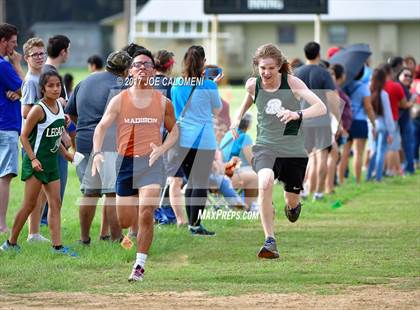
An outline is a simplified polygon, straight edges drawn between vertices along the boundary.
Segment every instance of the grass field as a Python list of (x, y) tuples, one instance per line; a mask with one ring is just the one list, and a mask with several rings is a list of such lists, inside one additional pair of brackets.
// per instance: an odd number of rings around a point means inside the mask
[[(193, 237), (185, 230), (170, 226), (156, 226), (156, 233), (147, 267), (146, 281), (140, 284), (142, 292), (185, 291), (202, 291), (217, 295), (232, 295), (261, 292), (270, 293), (301, 292), (333, 293), (348, 286), (367, 284), (385, 284), (399, 278), (398, 289), (419, 289), (419, 272), (420, 268), (419, 247), (419, 188), (419, 174), (411, 177), (388, 179), (381, 184), (369, 183), (362, 186), (350, 183), (338, 189), (336, 194), (324, 202), (305, 203), (302, 216), (296, 224), (288, 223), (282, 211), (281, 190), (277, 187), (275, 198), (277, 212), (276, 227), (281, 259), (274, 261), (261, 261), (256, 258), (256, 252), (263, 241), (263, 234), (258, 220), (250, 221), (208, 221), (206, 225), (217, 232), (216, 238)], [(42, 292), (47, 291), (109, 293), (125, 293), (138, 291), (140, 287), (126, 283), (136, 250), (126, 251), (117, 244), (95, 241), (89, 249), (75, 245), (79, 235), (78, 215), (76, 201), (79, 196), (77, 179), (72, 168), (62, 214), (64, 243), (73, 247), (81, 256), (76, 259), (53, 255), (47, 245), (28, 244), (24, 241), (27, 231), (23, 231), (20, 240), (23, 250), (18, 255), (0, 255), (0, 293)], [(22, 199), (23, 183), (15, 179), (13, 183), (9, 225)], [(93, 240), (98, 234), (100, 217), (96, 217), (92, 232)], [(338, 208), (331, 207), (338, 199), (343, 205)], [(48, 231), (43, 227), (43, 233), (48, 236)], [(3, 234), (0, 241), (7, 239)]]
[(74, 85), (75, 87), (78, 83), (89, 75), (89, 73), (87, 69), (87, 67), (63, 67), (59, 69), (61, 75), (63, 75), (66, 73), (72, 74), (74, 78)]
[[(420, 292), (420, 173), (413, 176), (385, 179), (383, 183), (364, 183), (358, 185), (350, 178), (347, 184), (337, 188), (336, 193), (320, 203), (305, 202), (301, 217), (296, 224), (289, 223), (283, 213), (282, 189), (277, 185), (275, 193), (276, 217), (276, 231), (281, 259), (273, 261), (257, 260), (256, 254), (264, 238), (259, 220), (221, 220), (204, 222), (207, 228), (217, 231), (217, 236), (213, 238), (192, 237), (185, 229), (179, 229), (173, 226), (155, 226), (155, 236), (147, 264), (145, 282), (128, 285), (127, 280), (135, 255), (135, 249), (127, 251), (117, 244), (97, 241), (99, 230), (99, 208), (93, 225), (91, 234), (93, 241), (91, 247), (81, 247), (75, 242), (79, 237), (79, 226), (77, 201), (80, 195), (74, 168), (70, 166), (68, 183), (62, 211), (63, 242), (79, 253), (79, 259), (53, 255), (48, 244), (29, 244), (25, 242), (27, 231), (25, 227), (19, 240), (23, 250), (18, 254), (0, 254), (0, 296), (24, 296), (12, 294), (34, 293), (49, 301), (48, 292), (80, 292), (102, 296), (119, 293), (127, 297), (140, 292), (160, 297), (169, 292), (203, 292), (212, 296), (238, 296), (244, 294), (278, 294), (313, 293), (320, 297), (345, 292), (348, 288), (386, 286), (401, 292)], [(9, 227), (21, 203), (24, 184), (16, 177), (13, 181), (8, 221)], [(222, 89), (222, 95), (232, 97), (231, 115), (236, 110), (243, 94), (240, 88)], [(7, 298), (0, 297), (0, 307), (9, 305)], [(42, 233), (48, 237), (48, 228), (42, 227)], [(20, 297), (15, 300), (16, 306), (25, 298)], [(0, 234), (0, 243), (8, 237)], [(372, 294), (367, 289), (365, 298)], [(414, 300), (414, 308), (420, 304)]]

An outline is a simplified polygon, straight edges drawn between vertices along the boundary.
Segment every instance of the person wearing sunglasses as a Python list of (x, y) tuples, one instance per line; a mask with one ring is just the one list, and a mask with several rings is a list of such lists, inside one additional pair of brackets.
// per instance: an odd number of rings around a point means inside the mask
[(25, 120), (29, 112), (32, 107), (41, 97), (39, 86), (39, 79), (44, 64), (46, 60), (46, 55), (44, 42), (39, 38), (34, 37), (29, 39), (23, 46), (24, 58), (28, 65), (28, 71), (23, 82), (22, 89), (22, 97), (21, 101), (22, 105), (22, 115)]
[[(116, 165), (118, 169), (116, 183), (116, 201), (118, 218), (122, 229), (132, 226), (137, 218), (139, 226), (137, 237), (137, 256), (128, 281), (143, 281), (145, 265), (153, 237), (154, 211), (159, 204), (161, 187), (163, 182), (163, 162), (162, 155), (178, 140), (178, 131), (171, 101), (154, 88), (150, 81), (155, 74), (154, 61), (151, 52), (144, 48), (134, 53), (130, 74), (132, 78), (132, 86), (112, 98), (101, 120), (95, 130), (93, 141), (93, 154), (92, 175), (97, 174), (103, 167), (104, 158), (102, 152), (106, 130), (114, 123), (116, 124), (116, 140), (118, 156)], [(169, 133), (163, 144), (161, 132), (163, 126)]]

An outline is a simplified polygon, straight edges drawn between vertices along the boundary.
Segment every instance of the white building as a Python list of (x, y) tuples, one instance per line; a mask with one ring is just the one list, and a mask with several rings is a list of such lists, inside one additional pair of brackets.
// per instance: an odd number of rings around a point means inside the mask
[[(373, 53), (373, 64), (378, 64), (393, 55), (412, 55), (420, 62), (420, 0), (329, 0), (329, 13), (321, 15), (321, 42), (323, 57), (330, 46), (345, 46), (356, 43), (369, 43)], [(297, 57), (304, 59), (303, 46), (314, 38), (314, 25), (315, 15), (309, 14), (226, 14), (217, 16), (219, 22), (218, 59), (219, 65), (223, 66), (227, 77), (232, 80), (242, 80), (251, 74), (251, 59), (256, 48), (265, 43), (271, 42), (277, 44), (289, 59)], [(149, 0), (136, 15), (136, 43), (143, 45), (152, 50), (167, 49), (175, 53), (177, 61), (176, 71), (180, 71), (180, 66), (183, 55), (188, 47), (193, 44), (202, 44), (206, 49), (207, 59), (211, 59), (210, 39), (211, 21), (214, 16), (205, 14), (203, 0)], [(118, 18), (105, 20), (105, 24), (114, 26), (114, 49), (121, 48), (126, 42), (126, 38), (121, 36), (124, 23), (122, 15)]]

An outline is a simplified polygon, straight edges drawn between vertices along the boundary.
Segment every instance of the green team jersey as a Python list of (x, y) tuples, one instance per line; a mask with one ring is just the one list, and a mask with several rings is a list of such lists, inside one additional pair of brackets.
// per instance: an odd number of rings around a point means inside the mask
[(256, 145), (264, 146), (275, 152), (280, 157), (288, 157), (292, 158), (299, 157), (308, 157), (304, 147), (304, 137), (301, 128), (301, 120), (290, 121), (286, 126), (276, 114), (285, 109), (293, 111), (300, 111), (300, 105), (293, 93), (288, 83), (287, 74), (281, 74), (281, 84), (278, 90), (271, 92), (265, 91), (261, 86), (261, 78), (257, 77), (254, 102), (257, 108), (257, 132)]
[(32, 164), (27, 153), (24, 154), (22, 165), (22, 180), (25, 181), (33, 175), (43, 183), (46, 184), (55, 180), (59, 179), (58, 158), (58, 153), (61, 142), (61, 136), (65, 129), (65, 121), (63, 108), (57, 100), (58, 111), (55, 115), (41, 100), (37, 103), (43, 110), (45, 115), (44, 119), (35, 126), (29, 136), (29, 142), (36, 157), (40, 162), (44, 171), (40, 172), (36, 172), (32, 167)]

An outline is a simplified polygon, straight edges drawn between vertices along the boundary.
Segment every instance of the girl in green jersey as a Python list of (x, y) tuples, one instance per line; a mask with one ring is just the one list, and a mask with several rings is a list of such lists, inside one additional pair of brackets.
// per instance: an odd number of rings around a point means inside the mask
[(26, 153), (23, 158), (22, 165), (22, 179), (25, 183), (24, 201), (21, 208), (17, 213), (9, 239), (4, 242), (0, 249), (1, 251), (14, 250), (19, 250), (20, 248), (17, 244), (18, 237), (29, 215), (36, 206), (38, 195), (43, 185), (48, 201), (49, 209), (48, 220), (51, 236), (53, 252), (75, 256), (75, 253), (71, 253), (68, 248), (62, 246), (61, 239), (61, 218), (60, 211), (61, 207), (60, 190), (60, 182), (58, 168), (58, 151), (62, 152), (67, 160), (72, 161), (74, 156), (64, 148), (61, 143), (61, 136), (65, 128), (65, 119), (63, 109), (57, 100), (60, 96), (61, 88), (60, 78), (57, 72), (51, 71), (47, 71), (40, 76), (40, 87), (43, 97), (31, 110), (28, 115), (21, 136), (21, 141)]

